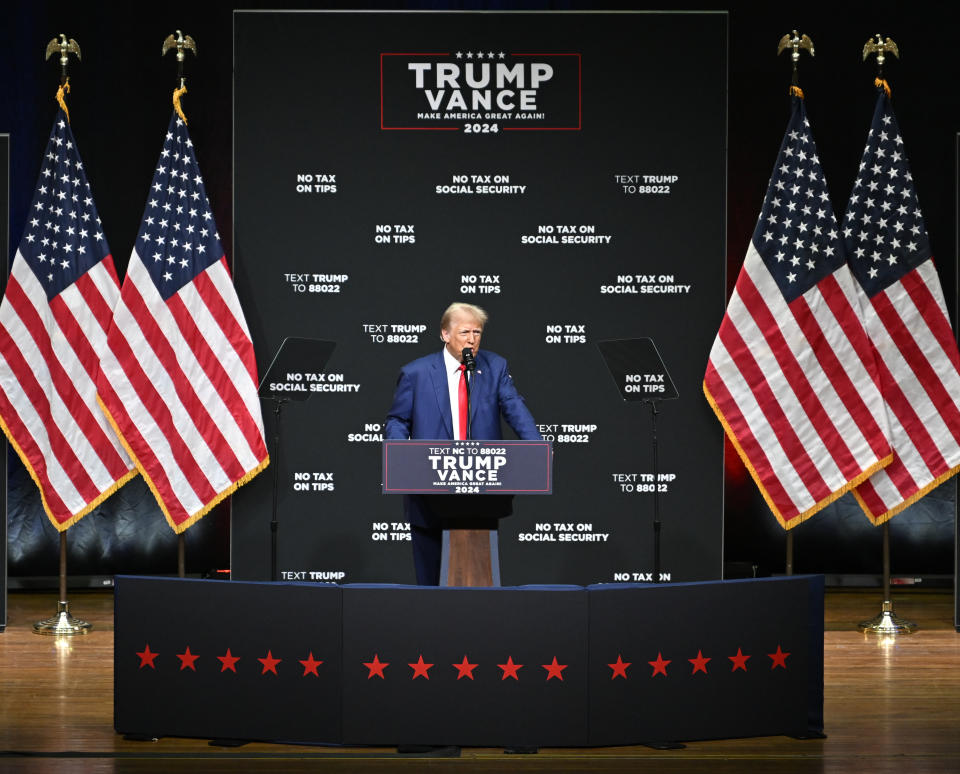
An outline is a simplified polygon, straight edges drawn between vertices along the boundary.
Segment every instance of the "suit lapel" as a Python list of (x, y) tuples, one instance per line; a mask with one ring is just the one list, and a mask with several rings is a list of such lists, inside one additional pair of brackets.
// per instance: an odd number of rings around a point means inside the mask
[(443, 352), (442, 350), (434, 357), (431, 367), (430, 373), (438, 405), (438, 409), (445, 428), (447, 437), (453, 439), (453, 430), (447, 374), (445, 373)]

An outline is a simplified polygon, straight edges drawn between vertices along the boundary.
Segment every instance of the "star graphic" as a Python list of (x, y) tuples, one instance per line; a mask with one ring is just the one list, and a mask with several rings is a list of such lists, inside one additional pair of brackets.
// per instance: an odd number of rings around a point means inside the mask
[(413, 675), (411, 679), (415, 679), (418, 677), (422, 677), (429, 680), (428, 670), (435, 664), (430, 663), (430, 664), (424, 662), (422, 654), (420, 654), (417, 662), (408, 664), (413, 670)]
[(661, 653), (659, 651), (657, 660), (648, 662), (653, 668), (653, 672), (651, 677), (655, 676), (659, 673), (662, 673), (666, 678), (667, 674), (666, 667), (672, 660), (664, 660)]
[(728, 657), (733, 663), (732, 671), (736, 671), (737, 669), (741, 669), (746, 672), (746, 661), (752, 656), (742, 654), (742, 650), (738, 647), (737, 655)]
[(224, 656), (216, 656), (222, 663), (221, 673), (228, 670), (236, 673), (235, 663), (240, 659), (240, 657), (236, 657), (231, 654), (230, 648), (228, 648)]
[(180, 669), (181, 671), (188, 668), (196, 673), (195, 662), (198, 657), (198, 655), (191, 653), (189, 646), (188, 646), (183, 654), (176, 654), (181, 661), (181, 665)]
[(627, 679), (626, 671), (632, 662), (624, 662), (622, 659), (621, 654), (618, 654), (617, 661), (608, 665), (612, 670), (612, 675), (611, 680), (616, 679), (617, 676)]
[(273, 657), (271, 650), (268, 650), (268, 655), (264, 658), (258, 658), (257, 660), (263, 664), (263, 668), (261, 674), (265, 674), (269, 671), (276, 675), (278, 674), (277, 672), (276, 665), (282, 661)]
[(473, 671), (478, 665), (469, 663), (466, 655), (464, 655), (463, 661), (458, 664), (456, 663), (451, 666), (457, 669), (459, 673), (457, 679), (458, 680), (464, 677), (474, 680)]
[(540, 665), (547, 671), (547, 682), (551, 679), (556, 678), (563, 682), (562, 671), (567, 668), (568, 665), (562, 665), (558, 664), (556, 656), (555, 655), (551, 664)]
[(298, 660), (304, 667), (303, 677), (311, 673), (315, 676), (318, 676), (317, 667), (325, 662), (319, 660), (315, 660), (311, 651), (308, 656), (308, 660)]
[(772, 660), (771, 670), (779, 666), (786, 670), (786, 658), (791, 654), (788, 652), (783, 652), (780, 645), (778, 643), (777, 651), (771, 654), (767, 654)]
[(369, 670), (368, 679), (370, 679), (375, 675), (379, 676), (381, 679), (385, 679), (384, 670), (389, 664), (389, 662), (380, 662), (377, 654), (375, 654), (373, 662), (363, 662), (364, 666), (368, 667)]
[(153, 669), (156, 669), (154, 661), (158, 654), (150, 651), (149, 644), (146, 644), (144, 651), (135, 653), (140, 657), (140, 662), (139, 669), (148, 666)]
[(513, 664), (512, 656), (508, 656), (508, 661), (504, 664), (497, 664), (503, 670), (502, 681), (510, 677), (518, 681), (518, 670), (524, 666), (521, 664)]
[(702, 650), (698, 649), (697, 657), (693, 659), (688, 659), (693, 666), (692, 675), (699, 671), (707, 674), (706, 664), (712, 659), (707, 657), (702, 657)]

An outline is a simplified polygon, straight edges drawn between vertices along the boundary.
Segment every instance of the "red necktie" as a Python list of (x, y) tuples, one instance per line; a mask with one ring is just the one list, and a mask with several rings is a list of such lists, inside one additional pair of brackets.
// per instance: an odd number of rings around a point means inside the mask
[(459, 367), (460, 373), (460, 378), (458, 390), (459, 435), (459, 440), (467, 440), (468, 411), (468, 391), (466, 370), (466, 366), (461, 364)]

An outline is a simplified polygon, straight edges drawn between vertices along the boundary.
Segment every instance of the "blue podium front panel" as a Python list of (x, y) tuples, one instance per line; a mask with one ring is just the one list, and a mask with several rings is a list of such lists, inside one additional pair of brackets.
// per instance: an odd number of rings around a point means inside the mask
[(531, 587), (480, 589), (224, 582), (119, 576), (116, 583), (115, 726), (120, 733), (358, 745), (595, 746), (780, 734), (806, 736), (823, 729), (823, 585), (821, 576), (689, 584)]
[(332, 586), (118, 577), (115, 589), (115, 727), (118, 732), (155, 736), (177, 736), (300, 742), (336, 742), (340, 740), (340, 648), (341, 588)]
[[(782, 734), (803, 736), (822, 719), (822, 579), (806, 576), (788, 579), (626, 587), (611, 586), (590, 588), (590, 743), (595, 745), (755, 736)], [(820, 633), (819, 648), (811, 634), (811, 626)], [(820, 590), (811, 594), (811, 583)]]
[(548, 589), (459, 589), (344, 587), (344, 705), (343, 728), (345, 744), (455, 744), (469, 746), (581, 746), (587, 744), (587, 592), (584, 588)]

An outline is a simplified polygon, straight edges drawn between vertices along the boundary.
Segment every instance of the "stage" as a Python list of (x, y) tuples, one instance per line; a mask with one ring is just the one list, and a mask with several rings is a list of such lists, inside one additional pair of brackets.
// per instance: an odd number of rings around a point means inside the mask
[(505, 754), (499, 747), (439, 751), (429, 761), (424, 754), (398, 754), (395, 748), (293, 746), (256, 743), (231, 748), (212, 746), (204, 739), (166, 738), (146, 742), (125, 740), (113, 731), (113, 593), (106, 592), (72, 593), (71, 609), (96, 627), (91, 634), (60, 642), (31, 633), (32, 622), (52, 614), (56, 597), (46, 593), (15, 593), (10, 596), (7, 631), (0, 636), (0, 735), (0, 772), (94, 771), (166, 772), (174, 768), (204, 772), (337, 770), (344, 771), (424, 770), (521, 771), (625, 771), (808, 772), (955, 772), (960, 765), (960, 638), (953, 629), (951, 594), (911, 589), (894, 595), (897, 613), (918, 622), (920, 631), (885, 644), (855, 631), (856, 622), (879, 611), (880, 591), (829, 591), (826, 596), (824, 663), (826, 739), (801, 740), (780, 736), (693, 742), (684, 749), (667, 751), (638, 746), (590, 748), (544, 748), (536, 755)]

